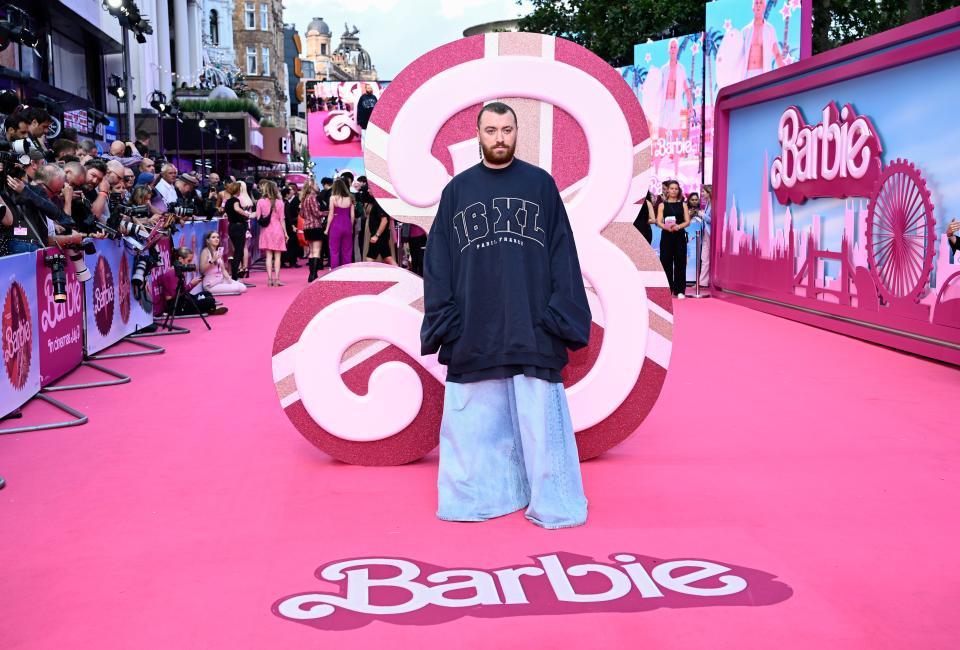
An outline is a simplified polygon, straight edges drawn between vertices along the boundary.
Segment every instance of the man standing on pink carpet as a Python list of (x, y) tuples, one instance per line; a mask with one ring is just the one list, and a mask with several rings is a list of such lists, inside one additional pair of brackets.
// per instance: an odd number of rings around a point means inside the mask
[(424, 264), (425, 313), (421, 332), (422, 354), (434, 354), (448, 367), (440, 441), (437, 517), (452, 521), (482, 521), (526, 508), (526, 518), (545, 529), (581, 526), (587, 519), (587, 501), (583, 492), (577, 448), (560, 373), (568, 361), (567, 349), (580, 349), (588, 343), (591, 318), (572, 232), (556, 183), (547, 172), (514, 157), (518, 131), (516, 113), (503, 102), (485, 104), (478, 116), (478, 133), (483, 161), (454, 177), (444, 189), (427, 243)]

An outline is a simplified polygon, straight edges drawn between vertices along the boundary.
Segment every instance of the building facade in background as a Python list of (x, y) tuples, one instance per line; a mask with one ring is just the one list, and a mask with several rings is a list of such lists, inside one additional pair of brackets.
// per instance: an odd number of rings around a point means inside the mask
[(231, 86), (235, 84), (240, 71), (237, 61), (237, 53), (234, 47), (233, 33), (234, 25), (233, 17), (235, 10), (236, 0), (204, 0), (204, 14), (201, 20), (203, 31), (203, 58), (204, 64), (203, 71), (204, 81), (211, 86), (224, 85)]
[(287, 77), (284, 56), (284, 34), (282, 18), (282, 0), (234, 0), (235, 7), (233, 15), (233, 45), (236, 52), (236, 61), (249, 92), (247, 96), (258, 104), (265, 118), (278, 127), (285, 128), (287, 124)]

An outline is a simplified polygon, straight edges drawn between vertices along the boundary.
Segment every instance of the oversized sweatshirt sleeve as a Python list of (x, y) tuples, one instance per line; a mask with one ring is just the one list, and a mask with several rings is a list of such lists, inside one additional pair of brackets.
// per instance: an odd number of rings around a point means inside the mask
[(424, 260), (424, 315), (421, 331), (421, 354), (427, 355), (436, 353), (442, 344), (451, 343), (459, 337), (463, 328), (459, 309), (454, 300), (450, 237), (450, 228), (453, 215), (448, 187), (443, 192), (436, 217), (429, 232)]
[(567, 214), (558, 190), (551, 181), (551, 191), (554, 195), (552, 203), (553, 218), (554, 223), (549, 233), (549, 243), (551, 286), (551, 295), (540, 324), (547, 332), (561, 340), (570, 350), (577, 350), (588, 344), (592, 318), (584, 286), (574, 239)]

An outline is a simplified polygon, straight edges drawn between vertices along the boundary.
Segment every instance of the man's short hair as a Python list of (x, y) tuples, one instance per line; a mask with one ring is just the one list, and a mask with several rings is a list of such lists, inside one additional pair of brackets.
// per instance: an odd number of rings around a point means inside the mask
[(175, 249), (176, 256), (179, 258), (185, 258), (193, 254), (193, 252), (190, 248), (186, 247), (179, 247)]
[(95, 155), (97, 150), (95, 143), (91, 140), (87, 139), (83, 139), (78, 142), (79, 149), (86, 153), (91, 155)]
[(500, 115), (504, 115), (508, 113), (512, 114), (514, 118), (515, 124), (518, 124), (517, 116), (513, 108), (502, 102), (493, 102), (483, 106), (477, 116), (477, 127), (479, 130), (482, 115), (486, 112), (491, 112)]
[(28, 124), (30, 123), (24, 113), (21, 111), (10, 115), (5, 119), (4, 124), (5, 129), (17, 129), (22, 122)]
[(83, 165), (78, 162), (67, 162), (63, 168), (65, 172), (69, 171), (74, 174), (79, 175), (85, 175), (86, 169)]
[(59, 157), (59, 161), (65, 164), (67, 163), (71, 163), (75, 162), (79, 164), (80, 160), (76, 155), (63, 155)]
[(150, 133), (142, 129), (136, 130), (136, 136), (137, 140), (148, 140), (150, 137)]
[(58, 157), (65, 152), (70, 151), (76, 151), (77, 147), (77, 143), (72, 141), (61, 138), (59, 138), (52, 143), (52, 149), (55, 155)]
[(26, 114), (28, 123), (35, 121), (41, 124), (45, 122), (52, 122), (52, 117), (48, 111), (42, 108), (30, 108), (23, 112)]
[(39, 167), (33, 179), (38, 183), (45, 184), (51, 181), (64, 176), (64, 171), (57, 165), (50, 162)]
[(160, 174), (162, 175), (168, 171), (168, 170), (172, 169), (176, 171), (177, 170), (176, 166), (171, 163), (166, 163), (161, 167)]
[(107, 166), (104, 160), (97, 158), (93, 158), (85, 163), (86, 170), (95, 169), (103, 174), (106, 175), (107, 171)]

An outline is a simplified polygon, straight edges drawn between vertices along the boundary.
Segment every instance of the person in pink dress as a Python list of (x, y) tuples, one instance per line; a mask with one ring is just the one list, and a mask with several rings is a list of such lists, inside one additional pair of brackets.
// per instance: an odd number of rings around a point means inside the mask
[(342, 265), (351, 263), (353, 247), (352, 238), (355, 215), (355, 208), (354, 201), (343, 178), (338, 178), (334, 183), (330, 203), (331, 216), (326, 227), (326, 233), (329, 239), (330, 257), (331, 270)]
[(284, 286), (280, 281), (281, 255), (286, 249), (288, 235), (286, 231), (284, 218), (285, 212), (283, 203), (276, 183), (268, 180), (261, 184), (261, 198), (257, 201), (256, 211), (258, 220), (265, 217), (269, 218), (269, 225), (260, 228), (259, 245), (261, 251), (265, 251), (266, 257), (266, 267), (268, 275), (268, 286)]

